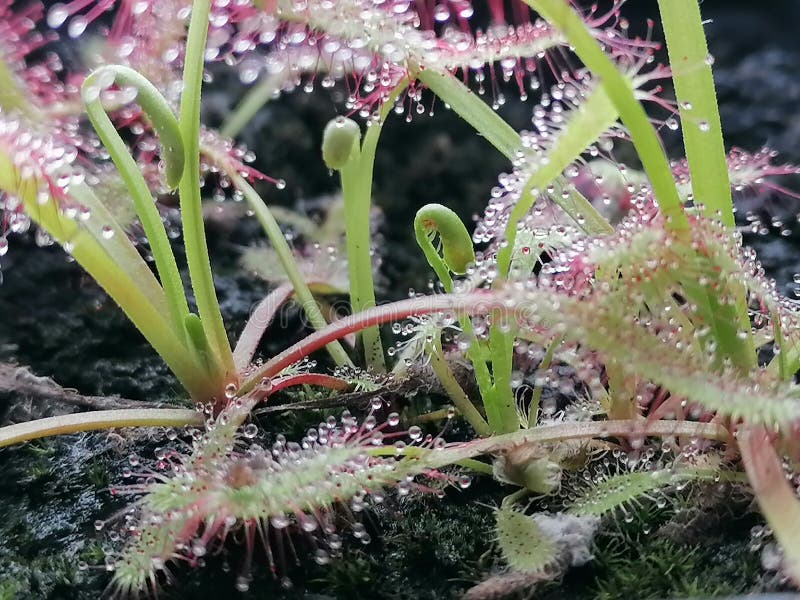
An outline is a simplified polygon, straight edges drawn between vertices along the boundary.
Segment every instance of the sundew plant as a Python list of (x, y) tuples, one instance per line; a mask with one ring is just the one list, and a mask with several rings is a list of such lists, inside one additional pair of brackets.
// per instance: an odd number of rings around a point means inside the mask
[[(510, 576), (530, 584), (592, 559), (588, 546), (564, 547), (565, 532), (591, 534), (603, 518), (694, 480), (747, 482), (782, 551), (782, 570), (800, 584), (800, 501), (797, 496), (800, 330), (796, 304), (780, 295), (735, 227), (732, 191), (777, 187), (771, 178), (799, 171), (776, 162), (772, 151), (725, 150), (698, 0), (659, 0), (669, 65), (658, 63), (660, 43), (630, 34), (618, 1), (604, 8), (563, 0), (471, 3), (467, 0), (75, 0), (44, 5), (34, 1), (0, 1), (0, 257), (14, 251), (15, 237), (31, 234), (40, 245), (59, 244), (123, 310), (184, 387), (186, 407), (83, 412), (0, 428), (1, 446), (68, 432), (135, 426), (178, 427), (183, 442), (158, 451), (152, 468), (134, 464), (128, 485), (112, 491), (132, 496), (130, 511), (97, 527), (122, 527), (128, 540), (107, 553), (111, 594), (145, 594), (170, 580), (174, 563), (197, 565), (235, 538), (246, 547), (233, 586), (248, 590), (258, 553), (280, 577), (281, 558), (273, 545), (301, 531), (313, 540), (310, 558), (323, 565), (335, 559), (349, 536), (366, 543), (370, 534), (356, 517), (390, 492), (403, 496), (468, 485), (474, 474), (516, 487), (497, 510), (496, 537)], [(407, 226), (437, 280), (432, 293), (377, 305), (370, 221), (373, 168), (383, 123), (392, 118), (413, 122), (433, 109), (454, 111), (509, 161), (472, 232), (449, 206), (426, 205)], [(255, 156), (234, 140), (264, 104), (283, 92), (340, 86), (348, 97), (325, 130), (319, 159), (340, 179), (343, 198), (343, 273), (309, 267), (256, 189), (263, 185), (286, 186), (251, 166)], [(245, 204), (262, 227), (283, 275), (232, 344), (217, 303), (201, 204), (216, 189)], [(336, 394), (377, 390), (389, 382), (399, 390), (430, 386), (442, 404), (424, 416), (384, 411), (378, 395), (369, 412), (328, 417), (296, 442), (281, 437), (264, 449), (251, 413), (280, 391), (304, 385)], [(200, 123), (202, 89), (219, 69), (233, 69), (250, 90), (219, 132)], [(281, 305), (294, 298), (310, 325), (307, 337), (271, 358), (255, 354)], [(475, 439), (458, 442), (423, 432), (418, 423), (465, 419)], [(531, 127), (517, 132), (496, 112), (512, 94), (529, 104)], [(180, 202), (181, 240), (168, 231), (160, 200), (170, 194)], [(609, 475), (594, 477), (593, 461), (609, 449), (628, 458)], [(666, 157), (658, 131), (679, 129), (686, 158)], [(528, 514), (527, 497), (560, 501), (554, 514)], [(332, 314), (327, 297), (342, 290), (349, 295), (348, 314)], [(564, 493), (567, 472), (584, 473), (585, 489)], [(86, 46), (79, 63), (58, 53), (76, 42)], [(173, 247), (182, 243), (190, 281), (183, 280)], [(627, 166), (614, 158), (622, 151), (636, 160)], [(542, 394), (558, 386), (561, 404)]]

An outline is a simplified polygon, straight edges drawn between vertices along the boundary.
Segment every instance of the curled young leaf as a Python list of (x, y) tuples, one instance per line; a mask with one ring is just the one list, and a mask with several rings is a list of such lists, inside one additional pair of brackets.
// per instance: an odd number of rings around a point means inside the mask
[(87, 114), (104, 145), (111, 151), (112, 138), (119, 136), (106, 113), (106, 109), (101, 102), (100, 95), (103, 89), (113, 84), (135, 90), (137, 102), (157, 133), (162, 146), (162, 156), (165, 166), (165, 179), (170, 189), (175, 189), (180, 182), (184, 169), (185, 160), (183, 142), (178, 123), (168, 103), (155, 86), (142, 75), (133, 69), (120, 65), (107, 65), (97, 69), (87, 76), (83, 83), (81, 91)]
[[(452, 283), (450, 273), (459, 274), (464, 274), (468, 266), (475, 261), (474, 249), (470, 235), (463, 223), (453, 210), (439, 204), (428, 204), (419, 209), (414, 220), (415, 237), (429, 264), (434, 270), (447, 291), (451, 291)], [(432, 241), (438, 235), (442, 256)]]
[(166, 179), (169, 187), (176, 187), (181, 179), (184, 169), (184, 146), (180, 129), (169, 105), (159, 92), (145, 77), (128, 67), (109, 65), (98, 69), (87, 76), (82, 85), (81, 93), (87, 115), (117, 168), (130, 195), (146, 236), (149, 241), (160, 279), (166, 295), (171, 322), (175, 335), (181, 342), (185, 341), (184, 318), (189, 311), (182, 282), (164, 225), (152, 198), (151, 191), (140, 170), (139, 166), (108, 116), (101, 100), (101, 91), (115, 83), (136, 90), (138, 102), (158, 133), (164, 149), (162, 154), (166, 167)]

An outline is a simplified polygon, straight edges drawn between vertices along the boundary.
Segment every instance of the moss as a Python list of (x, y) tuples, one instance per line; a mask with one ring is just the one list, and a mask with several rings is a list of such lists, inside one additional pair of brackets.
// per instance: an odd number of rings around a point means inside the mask
[(108, 465), (104, 462), (100, 460), (92, 460), (87, 466), (85, 477), (90, 484), (97, 489), (104, 489), (108, 487), (110, 483), (110, 474), (108, 470)]
[(375, 516), (376, 539), (369, 547), (355, 548), (350, 544), (342, 559), (317, 570), (312, 589), (343, 598), (384, 598), (388, 600), (441, 600), (460, 597), (476, 578), (475, 573), (485, 570), (485, 556), (491, 547), (494, 512), (485, 502), (490, 501), (485, 490), (475, 489), (462, 493), (454, 492), (441, 500), (431, 497), (387, 507)]
[(675, 543), (669, 540), (654, 537), (643, 541), (634, 548), (618, 549), (611, 546), (598, 556), (597, 565), (600, 575), (593, 584), (594, 596), (597, 600), (613, 600), (619, 598), (714, 597), (747, 592), (755, 585), (760, 571), (757, 557), (748, 551), (747, 542), (740, 540), (730, 540), (719, 537), (708, 540), (704, 545), (692, 547)]
[(3, 508), (3, 518), (0, 522), (0, 600), (11, 598), (18, 600), (96, 599), (102, 594), (106, 575), (103, 568), (79, 569), (81, 561), (91, 565), (102, 564), (103, 553), (99, 537), (94, 528), (94, 521), (114, 513), (125, 500), (115, 501), (106, 490), (111, 472), (117, 478), (127, 460), (126, 453), (121, 453), (105, 432), (45, 440), (5, 449), (0, 464), (0, 479), (6, 483), (0, 490), (0, 504)]
[(750, 528), (757, 523), (757, 517), (749, 512), (750, 496), (742, 493), (739, 487), (721, 484), (697, 484), (680, 491), (674, 490), (660, 497), (658, 502), (642, 499), (627, 506), (627, 512), (618, 511), (607, 518), (593, 548), (595, 559), (586, 567), (569, 571), (563, 580), (547, 584), (541, 591), (547, 600), (610, 600), (663, 598), (718, 597), (762, 591), (762, 574), (758, 555), (750, 551)]
[(106, 557), (106, 553), (98, 542), (89, 542), (83, 550), (78, 555), (79, 559), (89, 565), (93, 566), (100, 565)]
[(19, 582), (12, 580), (4, 579), (0, 581), (0, 600), (14, 600), (20, 588)]

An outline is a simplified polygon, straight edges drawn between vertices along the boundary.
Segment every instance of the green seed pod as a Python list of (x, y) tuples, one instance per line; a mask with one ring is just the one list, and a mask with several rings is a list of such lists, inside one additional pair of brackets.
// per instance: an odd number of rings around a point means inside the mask
[(337, 116), (328, 123), (324, 129), (322, 147), (322, 156), (325, 163), (330, 169), (341, 170), (349, 161), (355, 148), (357, 148), (361, 137), (361, 129), (355, 121), (343, 116)]
[(504, 450), (497, 455), (493, 463), (493, 473), (496, 480), (517, 485), (537, 494), (547, 494), (552, 492), (560, 486), (563, 468), (558, 464), (552, 461), (545, 447), (533, 444), (521, 444)]
[(418, 211), (415, 218), (415, 230), (418, 243), (422, 246), (426, 238), (428, 245), (435, 234), (439, 234), (444, 261), (451, 272), (460, 275), (464, 274), (469, 264), (475, 261), (474, 249), (471, 237), (463, 223), (453, 210), (439, 204), (428, 204)]

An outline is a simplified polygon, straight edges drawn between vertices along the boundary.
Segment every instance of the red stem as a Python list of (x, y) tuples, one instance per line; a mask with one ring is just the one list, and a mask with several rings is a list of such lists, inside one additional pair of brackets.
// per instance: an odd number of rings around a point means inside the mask
[(793, 488), (786, 479), (784, 468), (773, 444), (772, 437), (763, 427), (748, 427), (738, 430), (738, 443), (745, 469), (759, 505), (784, 553), (783, 566), (786, 572), (796, 584), (800, 584), (800, 503)]
[(351, 315), (311, 334), (288, 349), (269, 360), (242, 384), (238, 393), (244, 394), (252, 390), (264, 378), (274, 377), (284, 369), (331, 342), (349, 334), (372, 326), (417, 315), (451, 311), (460, 314), (486, 314), (511, 310), (504, 302), (505, 297), (493, 292), (484, 291), (460, 295), (452, 294), (414, 298), (380, 306)]
[(352, 387), (352, 384), (345, 380), (334, 376), (316, 373), (303, 373), (280, 378), (274, 381), (269, 389), (269, 394), (271, 394), (290, 387), (301, 385), (309, 385), (327, 388), (339, 391), (345, 391)]

